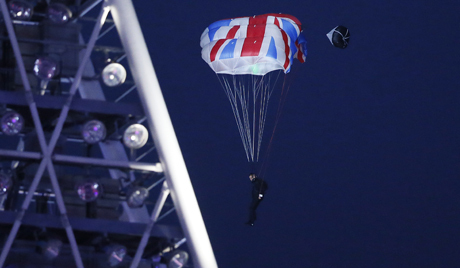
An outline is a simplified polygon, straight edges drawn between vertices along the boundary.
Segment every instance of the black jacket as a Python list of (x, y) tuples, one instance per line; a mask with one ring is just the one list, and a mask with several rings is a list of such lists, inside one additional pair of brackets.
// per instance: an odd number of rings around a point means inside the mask
[(252, 193), (253, 197), (257, 197), (257, 199), (260, 193), (262, 195), (262, 199), (265, 194), (265, 192), (268, 188), (268, 184), (261, 178), (255, 178), (252, 182), (253, 187), (252, 188)]

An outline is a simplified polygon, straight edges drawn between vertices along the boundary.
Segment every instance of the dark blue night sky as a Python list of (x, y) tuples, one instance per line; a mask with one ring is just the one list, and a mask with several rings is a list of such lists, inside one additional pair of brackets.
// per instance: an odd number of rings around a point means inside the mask
[[(338, 1), (265, 1), (134, 1), (139, 18), (189, 172), (218, 263), (220, 268), (279, 267), (459, 267), (460, 210), (460, 104), (459, 2), (455, 0), (440, 1), (370, 1), (366, 0)], [(209, 24), (219, 19), (279, 12), (295, 15), (302, 22), (308, 43), (307, 62), (302, 65), (296, 62), (293, 67), (296, 72), (276, 134), (266, 179), (271, 187), (258, 211), (258, 219), (254, 227), (245, 226), (250, 198), (250, 183), (247, 176), (250, 171), (229, 103), (214, 73), (201, 58), (200, 35)], [(350, 46), (344, 50), (332, 47), (325, 34), (339, 24), (349, 27), (351, 34)]]

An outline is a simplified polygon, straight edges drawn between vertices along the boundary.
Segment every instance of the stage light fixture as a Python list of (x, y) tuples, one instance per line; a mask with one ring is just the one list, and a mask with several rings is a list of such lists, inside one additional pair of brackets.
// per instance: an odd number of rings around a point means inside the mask
[(41, 253), (45, 256), (46, 259), (50, 260), (54, 259), (59, 255), (62, 245), (63, 244), (61, 240), (57, 239), (48, 239), (50, 240), (40, 242)]
[(99, 142), (106, 138), (106, 128), (104, 124), (101, 121), (97, 120), (91, 120), (86, 122), (83, 126), (82, 132), (81, 133), (83, 138), (86, 143), (90, 144), (94, 144)]
[(110, 87), (114, 87), (122, 84), (125, 82), (127, 74), (125, 69), (122, 64), (116, 63), (110, 63), (103, 69), (102, 73), (102, 77), (104, 84)]
[(48, 56), (42, 56), (38, 58), (37, 58), (34, 64), (34, 68), (33, 69), (34, 73), (39, 79), (44, 80), (49, 80), (56, 76), (59, 72), (60, 70), (59, 63), (54, 59)]
[(2, 115), (1, 122), (1, 129), (4, 134), (9, 135), (15, 135), (21, 132), (23, 128), (24, 122), (22, 115), (12, 110), (8, 110)]
[(134, 208), (141, 207), (143, 206), (145, 201), (148, 197), (149, 196), (149, 192), (146, 188), (137, 186), (138, 187), (134, 187), (129, 190), (127, 196), (127, 200), (126, 200), (129, 207)]
[(106, 254), (108, 255), (107, 263), (112, 267), (116, 266), (122, 262), (127, 252), (127, 248), (125, 246), (118, 244), (113, 243), (109, 245), (108, 245), (106, 250)]
[(66, 23), (70, 20), (72, 16), (72, 12), (71, 11), (68, 7), (63, 4), (57, 3), (51, 3), (47, 8), (47, 17), (53, 22), (57, 24), (62, 24)]
[(78, 195), (80, 199), (86, 202), (90, 202), (94, 201), (101, 195), (103, 191), (102, 186), (97, 181), (93, 179), (90, 179), (79, 183), (77, 183), (76, 187)]
[(123, 136), (123, 141), (126, 146), (131, 149), (138, 149), (142, 147), (147, 143), (148, 137), (148, 132), (146, 128), (143, 125), (139, 124), (133, 124), (126, 129)]
[(189, 254), (186, 252), (182, 250), (176, 250), (172, 252), (170, 256), (167, 260), (167, 267), (170, 268), (181, 268), (185, 266), (188, 261), (189, 257)]
[(8, 7), (11, 18), (19, 20), (30, 20), (32, 16), (33, 12), (33, 6), (29, 3), (23, 0), (13, 0), (9, 2)]
[(0, 196), (4, 195), (5, 194), (9, 191), (13, 184), (13, 182), (11, 176), (2, 172), (0, 172)]

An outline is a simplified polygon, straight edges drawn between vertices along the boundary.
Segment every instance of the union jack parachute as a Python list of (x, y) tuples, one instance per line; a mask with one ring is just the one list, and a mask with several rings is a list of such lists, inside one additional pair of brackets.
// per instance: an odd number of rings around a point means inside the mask
[(294, 58), (297, 58), (300, 62), (304, 62), (307, 53), (306, 46), (306, 41), (304, 37), (301, 33), (301, 24), (299, 20), (293, 16), (284, 14), (267, 14), (250, 17), (242, 17), (238, 18), (221, 20), (213, 23), (207, 27), (201, 36), (202, 57), (216, 73), (264, 75), (269, 72), (276, 70), (284, 70), (285, 74), (289, 72)]
[[(203, 59), (217, 75), (230, 102), (244, 147), (248, 161), (253, 163), (263, 159), (260, 155), (263, 134), (268, 113), (269, 98), (273, 95), (276, 84), (281, 73), (289, 73), (295, 57), (302, 63), (305, 62), (307, 51), (305, 37), (301, 34), (302, 28), (300, 21), (292, 15), (271, 13), (262, 15), (221, 20), (213, 23), (205, 29), (201, 36), (200, 44), (202, 49), (201, 54)], [(280, 104), (281, 106), (284, 92), (284, 82), (280, 94)]]

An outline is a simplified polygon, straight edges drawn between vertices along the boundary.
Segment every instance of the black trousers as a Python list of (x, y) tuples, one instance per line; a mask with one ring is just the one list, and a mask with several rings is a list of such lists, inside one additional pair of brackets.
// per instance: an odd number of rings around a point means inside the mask
[(257, 194), (255, 197), (253, 194), (251, 203), (249, 207), (249, 218), (248, 222), (253, 224), (257, 217), (256, 216), (256, 210), (260, 203), (263, 199), (259, 199)]

